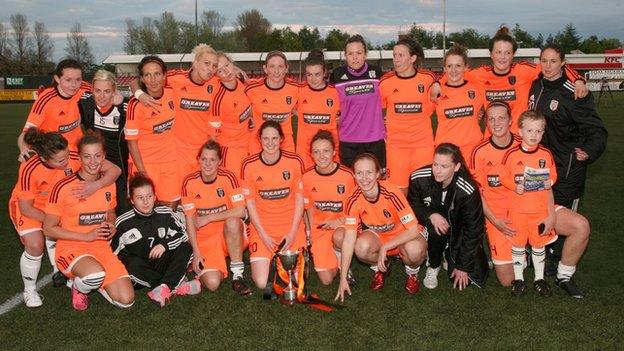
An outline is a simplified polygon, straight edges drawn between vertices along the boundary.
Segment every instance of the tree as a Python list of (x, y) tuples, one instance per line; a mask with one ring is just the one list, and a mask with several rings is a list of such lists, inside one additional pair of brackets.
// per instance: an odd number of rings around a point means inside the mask
[(9, 46), (10, 46), (9, 37), (9, 35), (6, 29), (2, 23), (0, 21), (0, 57), (9, 58), (10, 58), (11, 54)]
[(94, 63), (94, 59), (90, 45), (86, 35), (82, 32), (80, 23), (76, 22), (72, 25), (69, 33), (67, 36), (67, 46), (65, 49), (68, 58), (74, 59), (82, 64), (85, 72), (91, 72)]
[(519, 24), (516, 23), (515, 27), (511, 31), (513, 36), (518, 44), (519, 47), (527, 47), (531, 48), (536, 46), (535, 45), (536, 39), (529, 33), (521, 28)]
[(141, 48), (142, 47), (140, 35), (140, 29), (134, 20), (127, 18), (126, 21), (127, 30), (126, 31), (126, 35), (124, 41), (124, 50), (126, 54), (133, 55), (142, 53)]
[(209, 11), (205, 11), (202, 13), (198, 31), (199, 31), (199, 35), (198, 42), (212, 43), (214, 39), (221, 35), (226, 18), (216, 11), (211, 10)]
[(468, 48), (474, 49), (475, 48), (487, 48), (489, 45), (490, 37), (486, 34), (482, 34), (472, 28), (468, 28), (459, 32), (455, 32), (448, 35), (447, 42), (454, 42)]
[(534, 47), (536, 47), (540, 48), (544, 46), (544, 38), (542, 34), (540, 33), (535, 40), (534, 45)]
[(154, 26), (156, 29), (157, 36), (160, 44), (160, 53), (170, 54), (178, 52), (177, 48), (180, 38), (180, 28), (178, 23), (175, 19), (173, 13), (169, 12), (165, 12), (161, 15), (160, 20), (154, 21)]
[(244, 40), (246, 47), (248, 51), (261, 51), (262, 49), (265, 38), (269, 35), (272, 26), (269, 20), (264, 17), (258, 10), (253, 9), (251, 10), (245, 11), (238, 15), (235, 23), (237, 36), (240, 40)]
[(442, 38), (442, 33), (433, 31), (428, 31), (419, 25), (413, 24), (409, 31), (409, 35), (416, 41), (425, 49), (429, 48), (433, 48), (438, 45), (442, 46), (442, 42), (437, 40)]
[(598, 39), (597, 35), (592, 35), (582, 41), (579, 48), (582, 52), (587, 53), (604, 53), (605, 50), (614, 48), (621, 47), (621, 43), (619, 39), (613, 38), (604, 38)]
[(581, 37), (578, 34), (576, 29), (570, 21), (564, 28), (563, 32), (558, 32), (554, 39), (557, 44), (561, 47), (564, 53), (568, 53), (575, 49), (579, 49), (580, 45), (580, 41)]
[(13, 32), (13, 42), (12, 46), (15, 60), (16, 61), (22, 64), (26, 64), (32, 52), (32, 43), (29, 36), (29, 32), (30, 32), (26, 16), (18, 13), (10, 16), (10, 21)]
[(323, 41), (320, 35), (320, 33), (317, 27), (311, 30), (306, 26), (305, 26), (299, 30), (298, 34), (299, 40), (301, 43), (303, 50), (309, 51), (314, 49), (318, 49), (323, 47)]
[(35, 45), (35, 49), (33, 59), (33, 64), (35, 65), (37, 73), (44, 74), (53, 70), (54, 64), (52, 58), (54, 47), (48, 32), (43, 22), (35, 22), (33, 34)]
[(346, 42), (350, 36), (349, 34), (338, 29), (333, 29), (328, 32), (325, 38), (325, 48), (329, 51), (340, 51), (344, 50), (344, 47)]
[(154, 24), (155, 21), (148, 17), (143, 17), (143, 24), (139, 31), (139, 35), (141, 46), (141, 53), (146, 54), (156, 54), (160, 52), (160, 44), (159, 46), (157, 35)]

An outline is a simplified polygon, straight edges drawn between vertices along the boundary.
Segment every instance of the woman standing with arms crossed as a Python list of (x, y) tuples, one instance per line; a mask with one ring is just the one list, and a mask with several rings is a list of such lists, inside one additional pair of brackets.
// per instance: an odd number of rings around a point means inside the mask
[(393, 58), (394, 70), (384, 75), (381, 79), (379, 84), (383, 106), (385, 110), (387, 134), (387, 180), (399, 187), (406, 196), (409, 180), (409, 176), (412, 171), (430, 163), (433, 155), (434, 143), (431, 119), (435, 106), (429, 99), (429, 88), (435, 80), (434, 74), (425, 70), (418, 69), (418, 61), (424, 57), (422, 47), (412, 39), (402, 39), (393, 47)]
[(262, 148), (261, 152), (250, 156), (244, 160), (241, 170), (241, 177), (247, 208), (252, 225), (249, 244), (252, 278), (258, 288), (264, 288), (267, 283), (271, 259), (280, 242), (284, 241), (283, 250), (298, 250), (306, 245), (304, 226), (302, 219), (304, 208), (303, 187), (301, 177), (304, 171), (302, 159), (294, 153), (280, 149), (285, 136), (278, 121), (266, 121), (259, 128), (259, 137)]

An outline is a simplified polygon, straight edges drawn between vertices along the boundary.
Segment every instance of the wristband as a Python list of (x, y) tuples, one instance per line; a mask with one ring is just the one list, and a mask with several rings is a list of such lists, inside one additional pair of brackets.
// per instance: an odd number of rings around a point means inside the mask
[(134, 96), (137, 100), (141, 97), (140, 96), (144, 94), (144, 93), (141, 89), (137, 89), (134, 93)]

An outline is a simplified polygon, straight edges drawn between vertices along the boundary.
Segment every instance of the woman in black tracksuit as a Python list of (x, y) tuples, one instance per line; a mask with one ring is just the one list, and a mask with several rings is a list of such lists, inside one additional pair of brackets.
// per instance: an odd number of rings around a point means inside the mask
[(488, 266), (483, 246), (484, 224), (484, 217), (479, 190), (466, 167), (458, 147), (453, 144), (443, 143), (436, 147), (434, 155), (433, 164), (414, 171), (410, 178), (408, 200), (420, 223), (425, 226), (428, 232), (428, 245), (429, 265), (424, 282), (425, 287), (432, 289), (437, 286), (437, 277), (443, 254), (447, 257), (448, 265), (448, 274), (454, 285), (461, 290), (471, 283), (483, 288), (488, 274)]
[(116, 213), (117, 217), (131, 208), (127, 198), (128, 147), (123, 133), (126, 120), (126, 107), (128, 99), (124, 98), (121, 104), (115, 106), (114, 99), (117, 94), (117, 86), (114, 73), (104, 70), (98, 70), (94, 76), (92, 84), (93, 88), (91, 96), (78, 102), (81, 118), (81, 123), (84, 129), (97, 131), (104, 137), (105, 145), (106, 159), (118, 166), (122, 171), (116, 182), (117, 204)]

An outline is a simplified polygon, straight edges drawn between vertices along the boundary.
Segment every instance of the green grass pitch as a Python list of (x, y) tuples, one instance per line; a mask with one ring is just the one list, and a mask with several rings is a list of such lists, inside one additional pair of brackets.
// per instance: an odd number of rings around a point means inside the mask
[[(579, 266), (575, 279), (588, 295), (584, 300), (574, 300), (553, 285), (554, 296), (540, 299), (531, 289), (523, 298), (512, 298), (509, 291), (498, 286), (493, 270), (485, 290), (471, 288), (463, 292), (454, 291), (446, 279), (441, 279), (439, 288), (432, 291), (423, 288), (416, 296), (408, 296), (402, 289), (405, 277), (401, 266), (396, 263), (382, 292), (373, 292), (368, 289), (371, 271), (362, 265), (354, 264), (354, 272), (358, 282), (344, 309), (333, 313), (325, 313), (302, 306), (286, 307), (275, 301), (263, 301), (261, 292), (255, 291), (251, 297), (243, 298), (234, 295), (227, 280), (218, 292), (174, 299), (171, 304), (161, 309), (150, 302), (143, 291), (139, 291), (134, 306), (127, 310), (116, 309), (97, 294), (92, 294), (90, 310), (81, 313), (71, 310), (69, 289), (47, 286), (40, 291), (45, 298), (43, 307), (31, 310), (21, 305), (0, 317), (0, 350), (79, 349), (265, 349), (335, 350), (420, 349), (622, 349), (624, 329), (623, 229), (624, 223), (620, 202), (624, 197), (620, 183), (623, 179), (624, 151), (624, 93), (616, 94), (616, 105), (599, 108), (609, 132), (608, 150), (590, 169), (586, 192), (580, 211), (589, 218), (592, 230), (589, 249)], [(0, 202), (5, 209), (0, 220), (0, 304), (23, 290), (18, 266), (22, 248), (8, 216), (7, 203), (17, 175), (16, 140), (31, 104), (0, 104)], [(333, 299), (337, 285), (322, 287), (314, 275), (309, 282), (311, 289), (325, 299)], [(41, 277), (51, 271), (48, 261), (44, 258)]]

